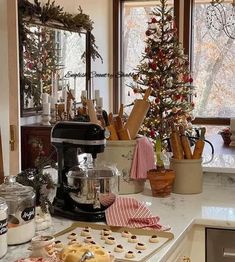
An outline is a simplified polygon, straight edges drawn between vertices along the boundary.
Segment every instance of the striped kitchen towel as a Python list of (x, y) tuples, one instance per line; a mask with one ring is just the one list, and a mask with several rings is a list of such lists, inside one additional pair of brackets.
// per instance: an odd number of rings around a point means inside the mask
[(134, 228), (147, 228), (159, 230), (169, 230), (170, 227), (163, 226), (159, 224), (160, 217), (152, 215), (150, 210), (147, 208), (145, 204), (140, 202), (133, 198), (123, 197), (117, 197), (114, 203), (105, 211), (106, 221), (108, 225), (113, 226), (118, 226)]

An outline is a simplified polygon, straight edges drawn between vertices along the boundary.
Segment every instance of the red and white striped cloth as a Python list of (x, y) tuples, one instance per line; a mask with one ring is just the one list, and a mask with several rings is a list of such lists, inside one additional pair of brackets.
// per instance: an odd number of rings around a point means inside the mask
[(105, 211), (106, 221), (108, 225), (113, 226), (120, 226), (134, 228), (147, 228), (159, 230), (167, 230), (171, 228), (163, 226), (158, 223), (160, 219), (158, 216), (152, 216), (151, 211), (147, 208), (145, 204), (140, 202), (133, 198), (118, 197), (112, 205)]

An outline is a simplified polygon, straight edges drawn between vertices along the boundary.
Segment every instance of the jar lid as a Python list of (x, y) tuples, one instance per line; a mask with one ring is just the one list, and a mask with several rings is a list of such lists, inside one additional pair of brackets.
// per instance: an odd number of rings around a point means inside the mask
[(7, 209), (7, 205), (5, 199), (0, 197), (0, 210), (4, 210)]
[(16, 177), (14, 176), (6, 176), (4, 179), (4, 183), (0, 185), (0, 196), (4, 197), (18, 196), (30, 194), (34, 194), (34, 191), (32, 187), (22, 185), (17, 182), (16, 181)]

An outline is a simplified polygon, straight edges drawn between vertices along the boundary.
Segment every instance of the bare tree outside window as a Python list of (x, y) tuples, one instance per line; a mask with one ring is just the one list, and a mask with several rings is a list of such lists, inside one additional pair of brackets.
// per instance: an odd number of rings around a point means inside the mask
[[(145, 34), (148, 26), (147, 22), (151, 16), (151, 12), (158, 3), (158, 1), (132, 1), (130, 2), (124, 2), (123, 18), (123, 22), (122, 59), (122, 70), (125, 74), (134, 73), (134, 70), (140, 62), (141, 58), (141, 54), (144, 52), (146, 35)], [(122, 90), (122, 102), (126, 105), (131, 104), (134, 100), (138, 98), (138, 95), (134, 94), (132, 90), (129, 86), (132, 81), (132, 77), (123, 77), (121, 82)], [(172, 6), (173, 4), (173, 0), (169, 0), (167, 5)], [(129, 111), (127, 108), (127, 112)]]
[[(206, 1), (196, 0), (194, 8), (193, 27), (193, 47), (192, 51), (193, 61), (193, 74), (194, 84), (196, 87), (195, 108), (194, 113), (195, 117), (214, 118), (212, 117), (229, 118), (235, 116), (235, 73), (234, 75), (235, 67), (235, 44), (233, 39), (227, 37), (223, 31), (208, 30), (206, 22), (206, 11), (207, 7), (210, 3), (210, 1)], [(224, 4), (227, 8), (232, 7), (230, 3)]]

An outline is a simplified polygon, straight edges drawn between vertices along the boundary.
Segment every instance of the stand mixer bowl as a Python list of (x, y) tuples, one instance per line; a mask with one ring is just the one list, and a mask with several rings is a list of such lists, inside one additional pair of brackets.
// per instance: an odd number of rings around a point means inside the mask
[(70, 199), (76, 207), (86, 212), (96, 212), (103, 211), (109, 207), (115, 201), (118, 190), (117, 176), (113, 170), (108, 168), (104, 168), (100, 169), (98, 168), (86, 169), (82, 169), (78, 167), (73, 167), (67, 174), (67, 183), (66, 190)]

